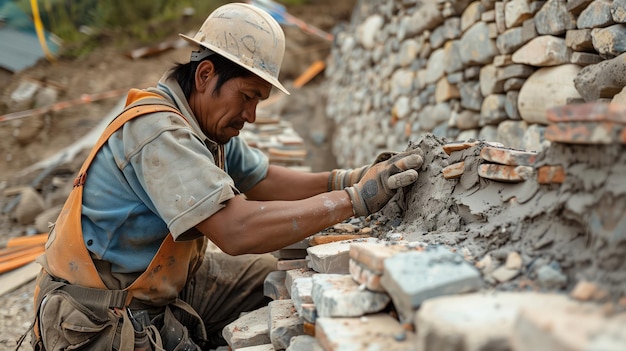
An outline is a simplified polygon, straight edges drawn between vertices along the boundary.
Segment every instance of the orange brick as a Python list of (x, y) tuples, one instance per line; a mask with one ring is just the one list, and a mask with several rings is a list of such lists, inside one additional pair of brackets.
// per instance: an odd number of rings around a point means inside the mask
[(445, 179), (453, 179), (460, 178), (464, 172), (465, 165), (464, 161), (462, 161), (448, 166), (443, 169), (442, 172)]
[(566, 174), (562, 166), (542, 166), (537, 169), (537, 182), (541, 184), (560, 184), (564, 182)]
[(443, 145), (443, 149), (446, 154), (450, 155), (452, 152), (464, 150), (476, 145), (477, 145), (481, 142), (478, 141), (474, 141), (470, 142), (456, 142), (450, 143)]
[(516, 166), (493, 164), (481, 164), (479, 166), (478, 173), (481, 177), (492, 180), (506, 182), (522, 182), (529, 178), (534, 171), (533, 167), (525, 166)]
[(310, 336), (315, 337), (315, 325), (314, 323), (310, 323), (306, 321), (304, 321), (303, 324), (303, 331), (305, 335), (309, 335)]
[(548, 126), (545, 131), (545, 138), (549, 141), (572, 144), (587, 144), (592, 145), (617, 143), (622, 142), (624, 134), (624, 125), (610, 122), (566, 122), (562, 123), (556, 123)]
[(508, 149), (499, 148), (493, 147), (484, 147), (481, 151), (481, 158), (489, 162), (493, 162), (506, 165), (519, 166), (519, 165), (526, 166), (532, 166), (536, 162), (537, 152), (531, 152)]
[(551, 122), (614, 122), (620, 124), (626, 124), (626, 106), (617, 104), (590, 102), (592, 103), (576, 104), (553, 107), (547, 110), (547, 119)]

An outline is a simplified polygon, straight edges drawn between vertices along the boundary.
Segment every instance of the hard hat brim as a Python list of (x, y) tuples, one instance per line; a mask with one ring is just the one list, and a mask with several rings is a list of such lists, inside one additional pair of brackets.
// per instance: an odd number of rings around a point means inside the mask
[(277, 88), (287, 95), (290, 95), (290, 93), (277, 79), (262, 71), (253, 69), (241, 63), (237, 57), (215, 46), (208, 43), (202, 43), (182, 33), (178, 35), (192, 44), (200, 47), (204, 47), (226, 58), (251, 72)]

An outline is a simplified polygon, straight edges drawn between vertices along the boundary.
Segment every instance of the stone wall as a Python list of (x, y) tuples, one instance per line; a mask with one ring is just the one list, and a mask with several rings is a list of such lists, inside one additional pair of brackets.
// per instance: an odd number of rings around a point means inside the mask
[(484, 0), (360, 0), (354, 10), (351, 23), (337, 33), (326, 71), (329, 86), (326, 113), (337, 125), (333, 141), (333, 151), (341, 167), (353, 167), (369, 163), (378, 152), (385, 150), (404, 150), (409, 140), (415, 140), (427, 133), (453, 140), (477, 139), (500, 142), (508, 147), (541, 152), (549, 143), (543, 136), (547, 121), (545, 112), (548, 107), (590, 101), (609, 101), (626, 102), (626, 36), (626, 0), (549, 0), (545, 1), (517, 0), (502, 1)]

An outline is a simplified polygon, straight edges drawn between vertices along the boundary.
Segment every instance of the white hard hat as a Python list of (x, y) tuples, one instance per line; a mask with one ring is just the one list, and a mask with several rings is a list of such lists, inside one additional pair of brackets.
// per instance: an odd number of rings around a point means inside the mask
[(180, 34), (181, 37), (194, 44), (214, 52), (245, 68), (279, 89), (285, 93), (289, 94), (285, 87), (277, 80), (285, 51), (285, 37), (282, 29), (275, 19), (261, 9), (245, 3), (231, 3), (219, 7), (211, 13), (193, 38)]

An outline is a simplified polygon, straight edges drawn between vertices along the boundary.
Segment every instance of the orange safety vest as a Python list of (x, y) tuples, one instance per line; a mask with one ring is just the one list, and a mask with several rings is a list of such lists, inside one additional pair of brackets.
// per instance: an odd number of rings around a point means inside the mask
[[(84, 243), (81, 222), (81, 215), (83, 191), (88, 169), (96, 154), (114, 132), (129, 120), (146, 114), (158, 112), (171, 112), (179, 115), (186, 121), (184, 116), (158, 94), (132, 89), (129, 94), (126, 103), (127, 108), (115, 119), (107, 127), (85, 161), (74, 181), (74, 187), (65, 203), (47, 243), (45, 252), (49, 273), (57, 278), (61, 278), (74, 285), (91, 288), (107, 289), (96, 268)], [(128, 293), (125, 305), (128, 306), (133, 298), (149, 302), (154, 305), (162, 305), (172, 302), (180, 292), (203, 257), (206, 241), (205, 237), (187, 241), (175, 242), (170, 232), (165, 239), (147, 268), (130, 286), (125, 289)]]

